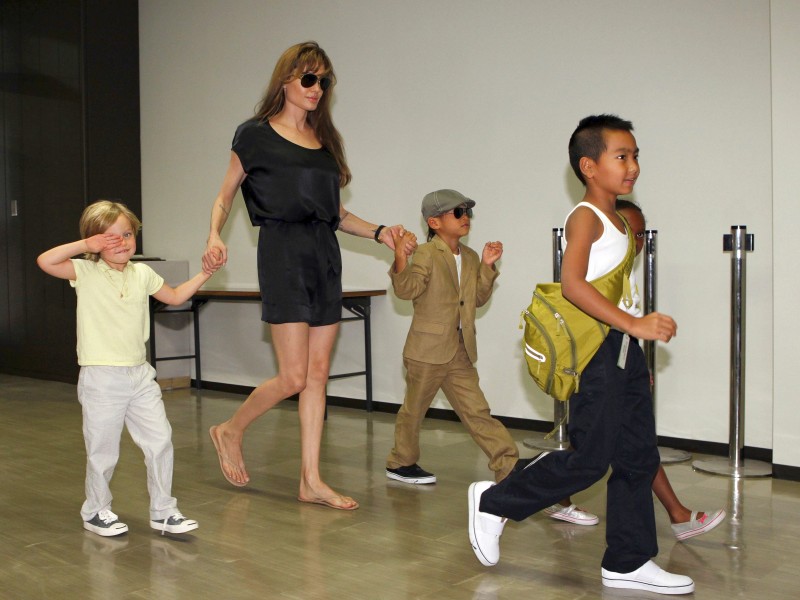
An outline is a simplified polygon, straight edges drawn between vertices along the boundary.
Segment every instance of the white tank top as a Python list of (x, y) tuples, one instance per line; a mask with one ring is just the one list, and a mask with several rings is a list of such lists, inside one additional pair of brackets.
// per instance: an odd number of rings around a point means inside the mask
[[(627, 252), (628, 242), (627, 234), (620, 232), (602, 211), (588, 202), (580, 202), (567, 216), (564, 226), (574, 210), (582, 206), (589, 208), (597, 215), (603, 225), (604, 229), (600, 238), (593, 243), (590, 251), (586, 277), (586, 281), (592, 281), (612, 271), (624, 259)], [(634, 270), (631, 270), (630, 281), (633, 303), (631, 307), (626, 307), (622, 301), (617, 305), (620, 309), (634, 316), (642, 316), (641, 303)], [(562, 241), (562, 247), (566, 251), (567, 241), (565, 236)]]

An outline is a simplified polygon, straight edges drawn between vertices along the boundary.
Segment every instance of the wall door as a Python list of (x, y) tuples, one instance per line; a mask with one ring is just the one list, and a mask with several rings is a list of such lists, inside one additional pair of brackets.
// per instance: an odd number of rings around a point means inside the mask
[(36, 257), (47, 248), (79, 238), (78, 221), (85, 204), (100, 198), (123, 199), (136, 213), (141, 213), (138, 94), (138, 7), (135, 0), (106, 3), (99, 0), (3, 0), (0, 4), (0, 371), (64, 381), (76, 381), (75, 294), (68, 282), (45, 275), (36, 265)]

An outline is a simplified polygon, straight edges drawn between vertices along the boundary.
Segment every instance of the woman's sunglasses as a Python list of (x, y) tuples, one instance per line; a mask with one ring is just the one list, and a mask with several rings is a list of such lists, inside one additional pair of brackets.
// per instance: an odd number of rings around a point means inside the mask
[(455, 219), (459, 219), (466, 214), (468, 218), (473, 218), (473, 209), (459, 206), (444, 214), (448, 214), (452, 212)]
[(331, 78), (327, 77), (319, 77), (313, 73), (304, 73), (300, 78), (300, 82), (303, 88), (310, 88), (319, 83), (321, 90), (325, 91), (329, 88), (332, 82)]

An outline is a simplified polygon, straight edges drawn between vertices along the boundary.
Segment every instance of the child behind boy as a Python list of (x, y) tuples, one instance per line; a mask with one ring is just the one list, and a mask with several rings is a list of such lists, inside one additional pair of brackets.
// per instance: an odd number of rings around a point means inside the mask
[(655, 312), (639, 317), (630, 313), (623, 302), (616, 306), (588, 283), (613, 269), (623, 260), (628, 244), (627, 226), (615, 210), (616, 196), (630, 194), (639, 175), (638, 150), (631, 123), (611, 114), (583, 118), (569, 142), (570, 164), (586, 189), (583, 201), (568, 215), (565, 227), (566, 246), (562, 263), (562, 291), (565, 297), (588, 315), (613, 327), (604, 342), (582, 373), (580, 389), (570, 398), (569, 433), (573, 449), (541, 454), (523, 470), (517, 471), (495, 486), (490, 482), (473, 482), (468, 491), (469, 518), (468, 527), (472, 548), (481, 563), (490, 567), (499, 561), (499, 539), (507, 518), (519, 521), (550, 505), (599, 481), (612, 468), (607, 484), (607, 510), (606, 547), (601, 570), (603, 586), (681, 595), (694, 591), (692, 578), (665, 572), (650, 559), (658, 554), (651, 485), (659, 463), (648, 369), (636, 338), (669, 342), (678, 329), (671, 317)]
[[(119, 455), (120, 436), (124, 424), (144, 454), (150, 503), (150, 527), (164, 533), (184, 533), (198, 528), (198, 522), (182, 516), (172, 495), (173, 451), (170, 425), (167, 419), (155, 370), (146, 360), (145, 343), (149, 336), (149, 294), (164, 304), (178, 305), (187, 301), (211, 275), (210, 271), (201, 273), (173, 289), (145, 263), (129, 263), (136, 250), (136, 235), (141, 226), (139, 219), (122, 203), (99, 201), (85, 208), (80, 220), (80, 240), (52, 248), (39, 256), (36, 262), (43, 271), (58, 278), (69, 280), (77, 295), (77, 352), (80, 371), (77, 389), (83, 416), (83, 430), (87, 454), (86, 499), (81, 509), (84, 529), (105, 537), (123, 534), (129, 529), (111, 510), (112, 495), (109, 486)], [(83, 252), (84, 259), (70, 258)]]
[(467, 430), (489, 459), (489, 467), (499, 482), (514, 469), (518, 459), (518, 449), (506, 428), (490, 415), (490, 408), (480, 388), (478, 375), (473, 363), (477, 360), (475, 321), (476, 308), (484, 305), (490, 298), (494, 281), (498, 275), (494, 265), (504, 251), (500, 242), (487, 242), (480, 259), (475, 251), (460, 243), (460, 239), (469, 233), (474, 201), (453, 190), (444, 189), (427, 194), (422, 202), (422, 213), (429, 227), (428, 243), (418, 247), (411, 265), (405, 252), (406, 242), (415, 240), (414, 233), (407, 232), (395, 240), (395, 261), (389, 272), (396, 296), (413, 301), (414, 315), (403, 352), (407, 386), (404, 402), (397, 415), (395, 430), (395, 444), (387, 459), (386, 472), (388, 478), (411, 484), (429, 484), (437, 482), (435, 476), (417, 465), (420, 456), (419, 435), (421, 423), (436, 393), (441, 389)]
[[(712, 512), (692, 511), (682, 504), (673, 489), (663, 466), (659, 465), (652, 487), (653, 492), (662, 504), (667, 512), (671, 522), (671, 527), (676, 538), (680, 541), (684, 541), (696, 536), (709, 532), (720, 524), (724, 520), (726, 513), (724, 509), (718, 509)], [(623, 216), (627, 221), (635, 240), (637, 257), (644, 247), (646, 225), (645, 218), (640, 206), (633, 201), (625, 199), (617, 199), (615, 205), (617, 212)], [(638, 305), (640, 301), (638, 290), (634, 282), (632, 289), (634, 305)], [(563, 503), (568, 506), (572, 501), (568, 498)], [(586, 524), (586, 521), (571, 521), (580, 524)], [(548, 513), (553, 509), (561, 506), (544, 510)], [(642, 313), (640, 307), (637, 315)]]

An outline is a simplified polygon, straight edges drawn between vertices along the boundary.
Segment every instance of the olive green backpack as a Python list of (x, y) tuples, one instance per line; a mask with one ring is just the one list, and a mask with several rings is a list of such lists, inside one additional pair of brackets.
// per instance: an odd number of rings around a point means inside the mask
[[(579, 388), (580, 375), (605, 339), (609, 330), (609, 326), (589, 316), (563, 297), (560, 283), (544, 283), (536, 286), (530, 306), (522, 314), (524, 321), (524, 333), (523, 348), (529, 372), (539, 387), (549, 395), (558, 400), (565, 401)], [(628, 247), (624, 260), (609, 273), (590, 282), (601, 294), (616, 305), (623, 299), (626, 306), (633, 304), (629, 279), (635, 257), (635, 242), (630, 227), (623, 217), (628, 239)]]

